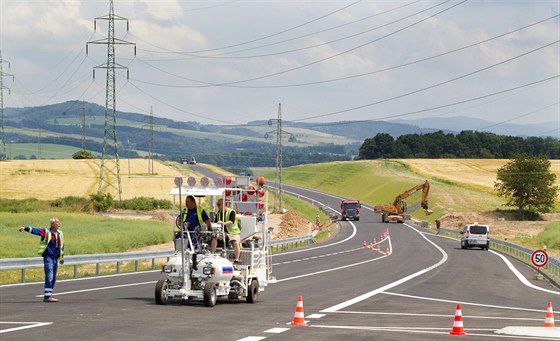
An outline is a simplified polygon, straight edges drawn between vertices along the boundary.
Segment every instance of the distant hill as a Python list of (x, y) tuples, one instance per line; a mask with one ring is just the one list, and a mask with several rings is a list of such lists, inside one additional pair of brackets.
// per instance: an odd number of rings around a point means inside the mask
[[(399, 119), (389, 121), (398, 124), (408, 124), (415, 125), (421, 128), (431, 129), (456, 131), (467, 130), (473, 130), (490, 132), (502, 135), (523, 136), (537, 136), (552, 129), (558, 125), (558, 122), (549, 122), (534, 124), (513, 124), (509, 123), (497, 124), (494, 122), (477, 118), (461, 116), (455, 117), (430, 117), (414, 119)], [(554, 137), (554, 134), (549, 135)]]

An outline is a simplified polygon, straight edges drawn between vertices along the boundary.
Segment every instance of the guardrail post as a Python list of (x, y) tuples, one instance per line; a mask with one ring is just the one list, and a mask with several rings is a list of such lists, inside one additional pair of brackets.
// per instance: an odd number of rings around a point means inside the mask
[(77, 278), (77, 264), (74, 264), (73, 267), (73, 278)]
[(138, 270), (138, 262), (139, 264), (138, 260), (135, 260), (134, 263), (134, 271), (137, 272)]
[(25, 281), (25, 274), (26, 270), (27, 269), (23, 268), (21, 270), (21, 283), (24, 283)]
[(99, 263), (96, 263), (96, 270), (95, 275), (98, 276), (99, 276), (100, 272), (100, 267)]
[(117, 274), (120, 273), (120, 263), (121, 262), (117, 261), (116, 266), (116, 270)]
[(155, 267), (155, 258), (152, 258), (151, 263), (151, 268), (154, 269)]

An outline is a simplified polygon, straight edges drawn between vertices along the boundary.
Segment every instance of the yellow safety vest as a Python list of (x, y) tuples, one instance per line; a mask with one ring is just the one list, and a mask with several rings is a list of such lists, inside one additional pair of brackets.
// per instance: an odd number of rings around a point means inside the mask
[[(226, 230), (228, 234), (235, 235), (239, 235), (241, 231), (240, 230), (238, 223), (239, 219), (236, 214), (235, 220), (231, 226), (226, 226)], [(221, 220), (225, 222), (230, 221), (231, 213), (236, 211), (230, 208), (226, 208), (225, 213), (225, 219), (221, 219), (221, 211), (216, 212), (216, 221), (220, 221)]]
[[(47, 249), (48, 245), (52, 238), (52, 233), (49, 228), (45, 228), (45, 237), (41, 238), (38, 250), (38, 254), (42, 256), (46, 249)], [(58, 231), (59, 244), (58, 246), (60, 251), (59, 254), (59, 258), (62, 259), (64, 258), (64, 250), (63, 235), (62, 231)]]

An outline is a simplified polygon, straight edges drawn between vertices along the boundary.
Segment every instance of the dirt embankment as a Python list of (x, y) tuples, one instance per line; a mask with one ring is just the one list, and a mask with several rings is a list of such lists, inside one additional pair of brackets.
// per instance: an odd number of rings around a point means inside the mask
[(490, 233), (500, 239), (511, 239), (517, 237), (532, 237), (537, 235), (544, 230), (545, 226), (551, 222), (560, 219), (560, 214), (543, 214), (542, 220), (534, 221), (523, 221), (515, 220), (514, 213), (488, 212), (479, 213), (467, 212), (455, 212), (444, 215), (440, 220), (445, 228), (460, 230), (464, 225), (476, 222), (482, 224), (486, 224), (490, 226)]
[(272, 235), (272, 239), (282, 239), (292, 237), (302, 236), (310, 234), (313, 231), (314, 225), (301, 216), (296, 213), (292, 211), (290, 211), (284, 214), (269, 214), (268, 219), (268, 223), (269, 227), (273, 227)]

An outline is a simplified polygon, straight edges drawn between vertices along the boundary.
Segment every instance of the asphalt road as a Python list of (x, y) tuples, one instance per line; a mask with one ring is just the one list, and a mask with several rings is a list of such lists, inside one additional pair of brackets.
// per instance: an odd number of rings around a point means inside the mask
[[(483, 339), (499, 339), (492, 331), (508, 326), (543, 326), (546, 301), (552, 301), (555, 307), (560, 307), (560, 296), (555, 288), (544, 281), (533, 281), (534, 271), (511, 258), (510, 263), (531, 283), (544, 289), (538, 290), (523, 283), (496, 253), (480, 250), (461, 250), (457, 241), (435, 236), (405, 225), (381, 223), (378, 214), (364, 208), (359, 222), (341, 222), (341, 232), (333, 239), (306, 249), (287, 252), (273, 256), (273, 270), (278, 282), (268, 286), (257, 304), (222, 300), (213, 308), (206, 308), (200, 303), (174, 304), (159, 306), (154, 303), (154, 285), (161, 275), (157, 272), (151, 272), (56, 283), (55, 294), (61, 302), (47, 305), (37, 296), (42, 294), (42, 284), (0, 287), (0, 339), (5, 340), (78, 339), (133, 340), (170, 339), (207, 340), (259, 340), (263, 338), (281, 340), (287, 339), (316, 340), (360, 339), (391, 340), (408, 339), (421, 340), (448, 339), (456, 303), (461, 303), (468, 338)], [(287, 190), (321, 202), (337, 210), (340, 202), (338, 198), (308, 190), (285, 186)], [(305, 312), (310, 327), (291, 328), (288, 324), (293, 316), (297, 295), (303, 295)], [(362, 241), (379, 242), (386, 230), (390, 236), (378, 244), (379, 251), (361, 247)]]

